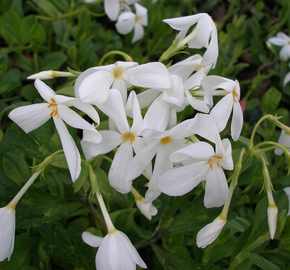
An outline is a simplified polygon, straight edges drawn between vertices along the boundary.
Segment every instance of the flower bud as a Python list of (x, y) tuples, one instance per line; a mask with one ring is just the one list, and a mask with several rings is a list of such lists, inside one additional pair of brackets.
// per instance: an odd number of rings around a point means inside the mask
[(208, 224), (199, 231), (197, 235), (196, 243), (199, 248), (204, 248), (210, 244), (218, 237), (221, 232), (223, 228), (226, 223), (227, 219), (225, 218), (221, 215), (219, 215), (213, 222)]
[(42, 71), (38, 73), (32, 75), (26, 78), (29, 79), (39, 79), (43, 80), (50, 79), (57, 77), (68, 77), (75, 76), (72, 73), (68, 72), (63, 72), (50, 70), (48, 71)]
[(268, 223), (271, 239), (275, 238), (274, 237), (277, 225), (278, 210), (275, 204), (269, 204), (267, 212), (268, 218)]

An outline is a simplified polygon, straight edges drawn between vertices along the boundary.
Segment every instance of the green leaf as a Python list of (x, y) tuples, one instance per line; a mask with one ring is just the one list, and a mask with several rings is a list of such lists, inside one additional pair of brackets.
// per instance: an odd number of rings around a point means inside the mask
[(4, 262), (0, 262), (0, 269), (11, 270), (18, 270), (24, 262), (28, 255), (31, 246), (33, 242), (32, 238), (26, 233), (21, 233), (15, 237), (15, 244), (14, 248), (10, 261), (5, 260)]
[(104, 194), (108, 196), (112, 196), (113, 192), (113, 190), (109, 182), (107, 174), (100, 168), (93, 168), (94, 172), (97, 178), (98, 188), (99, 186), (100, 191)]
[(63, 229), (59, 228), (52, 229), (48, 227), (41, 227), (40, 232), (46, 244), (43, 248), (50, 257), (54, 259), (56, 263), (60, 262), (62, 267), (64, 264), (71, 267), (65, 267), (65, 269), (71, 268), (76, 269), (76, 268), (87, 269), (95, 269), (94, 259), (92, 255), (91, 248), (83, 242), (82, 238), (71, 228), (67, 231)]
[(37, 25), (37, 21), (35, 17), (36, 16), (31, 15), (26, 17), (25, 17), (22, 22), (20, 29), (20, 34), (21, 42), (22, 46), (26, 45), (31, 39), (31, 30), (36, 23)]
[(36, 188), (32, 186), (27, 191), (17, 206), (17, 210), (18, 216), (20, 220), (18, 223), (18, 227), (25, 229), (38, 227), (39, 226), (45, 224), (51, 225), (55, 221), (60, 219), (67, 214), (74, 211), (82, 205), (81, 201), (74, 200), (70, 200), (53, 196)]
[(20, 40), (19, 35), (21, 23), (21, 19), (12, 9), (4, 14), (1, 20), (1, 32), (4, 38), (7, 42), (10, 47), (15, 43), (18, 43), (20, 46)]
[(29, 71), (33, 71), (33, 67), (32, 62), (30, 62), (28, 58), (24, 55), (21, 53), (16, 53), (14, 56), (14, 58), (21, 68), (22, 67), (24, 70)]
[(1, 76), (7, 71), (8, 65), (8, 61), (7, 54), (5, 53), (0, 53), (0, 76)]
[(60, 95), (64, 95), (68, 96), (75, 97), (74, 90), (74, 86), (67, 86), (69, 87), (65, 87), (57, 90), (56, 93)]
[(262, 99), (262, 105), (263, 113), (266, 114), (273, 114), (275, 110), (279, 104), (280, 100), (282, 95), (281, 94), (278, 90), (273, 87), (265, 93)]
[(276, 265), (269, 261), (263, 257), (259, 255), (253, 253), (249, 253), (249, 258), (250, 262), (256, 265), (264, 270), (280, 270), (280, 268)]
[(55, 52), (47, 55), (44, 60), (41, 64), (41, 70), (56, 70), (60, 68), (62, 64), (66, 61), (67, 57), (66, 55), (60, 52)]
[(53, 18), (57, 17), (58, 13), (58, 11), (56, 7), (50, 2), (45, 0), (33, 0), (38, 7), (42, 10), (42, 12), (52, 18)]
[(32, 28), (30, 33), (31, 37), (31, 41), (37, 46), (40, 46), (45, 42), (46, 38), (46, 33), (44, 27), (40, 24), (35, 24)]
[(23, 182), (27, 182), (27, 181), (30, 177), (30, 172), (27, 164), (25, 160), (21, 157), (15, 154), (11, 153), (7, 153), (6, 155), (5, 153), (3, 160), (3, 164), (5, 172), (10, 179), (15, 183), (19, 185)]
[(89, 168), (86, 164), (82, 164), (81, 166), (81, 170), (80, 175), (76, 181), (73, 186), (74, 186), (74, 191), (75, 193), (79, 191), (84, 184), (87, 179), (88, 179), (89, 175)]
[(199, 269), (200, 270), (205, 269), (204, 266), (200, 265), (196, 263), (192, 260), (179, 255), (168, 250), (156, 244), (151, 245), (158, 259), (164, 268), (166, 270), (174, 270), (178, 269), (187, 270), (195, 270)]

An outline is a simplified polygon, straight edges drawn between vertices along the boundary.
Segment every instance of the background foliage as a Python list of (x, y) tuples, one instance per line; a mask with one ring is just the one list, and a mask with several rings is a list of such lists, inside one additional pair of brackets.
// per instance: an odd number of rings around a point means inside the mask
[[(249, 137), (254, 125), (260, 117), (268, 113), (284, 116), (282, 121), (289, 126), (290, 85), (283, 86), (283, 79), (289, 71), (288, 64), (279, 60), (279, 48), (265, 44), (266, 40), (280, 31), (290, 35), (290, 2), (286, 0), (265, 1), (211, 0), (179, 1), (159, 0), (153, 5), (150, 0), (142, 0), (141, 4), (148, 8), (149, 22), (142, 40), (131, 45), (132, 33), (122, 37), (116, 32), (114, 24), (104, 14), (103, 4), (99, 1), (88, 4), (75, 0), (1, 0), (0, 12), (0, 119), (1, 123), (0, 138), (0, 186), (1, 206), (5, 206), (31, 176), (31, 167), (37, 165), (50, 154), (61, 148), (61, 144), (51, 120), (37, 130), (27, 134), (8, 119), (7, 114), (15, 107), (42, 101), (32, 82), (26, 79), (30, 75), (43, 70), (66, 70), (67, 66), (79, 72), (97, 65), (104, 54), (112, 50), (120, 50), (130, 55), (134, 61), (141, 63), (156, 61), (171, 44), (176, 33), (161, 20), (203, 12), (209, 13), (217, 24), (219, 39), (219, 56), (216, 68), (209, 73), (239, 80), (245, 109), (242, 136)], [(267, 199), (261, 190), (263, 182), (261, 165), (251, 157), (245, 159), (231, 206), (227, 224), (217, 240), (205, 249), (198, 249), (195, 243), (197, 232), (217, 216), (221, 209), (206, 209), (203, 204), (202, 184), (185, 196), (172, 198), (162, 194), (154, 203), (159, 213), (149, 221), (137, 210), (131, 194), (121, 195), (110, 187), (106, 175), (110, 165), (105, 159), (98, 172), (102, 190), (112, 219), (117, 229), (127, 234), (150, 269), (156, 270), (163, 269), (288, 269), (290, 265), (290, 220), (287, 216), (289, 204), (286, 194), (281, 190), (290, 184), (290, 177), (286, 175), (284, 156), (280, 157), (268, 154), (270, 176), (276, 190), (274, 196), (279, 212), (278, 226), (275, 239), (271, 242), (267, 222)], [(87, 198), (86, 194), (89, 190), (88, 169), (84, 163), (81, 176), (73, 186), (69, 176), (65, 159), (62, 157), (51, 164), (24, 196), (16, 209), (17, 221), (15, 248), (11, 260), (0, 263), (0, 269), (8, 270), (93, 269), (96, 250), (82, 242), (81, 233), (87, 229), (100, 237), (104, 234), (94, 218), (91, 207), (98, 203), (94, 197)], [(60, 94), (73, 95), (73, 83), (67, 79), (57, 78), (45, 82)], [(255, 142), (269, 139), (277, 141), (279, 134), (272, 124), (266, 122), (258, 130)], [(141, 176), (133, 185), (144, 195), (144, 180)], [(236, 160), (243, 143), (239, 141), (233, 144), (233, 156)], [(68, 129), (79, 145), (81, 135), (72, 129)], [(190, 109), (181, 115), (181, 119), (192, 117), (194, 112)], [(113, 63), (119, 59), (117, 55), (106, 58), (106, 63)], [(178, 55), (173, 58), (173, 63), (182, 60), (185, 55)], [(224, 132), (225, 137), (230, 132), (228, 127)]]

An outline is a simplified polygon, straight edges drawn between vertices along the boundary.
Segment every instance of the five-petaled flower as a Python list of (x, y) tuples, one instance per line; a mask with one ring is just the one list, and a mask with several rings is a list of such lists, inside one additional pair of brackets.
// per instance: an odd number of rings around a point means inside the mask
[(78, 149), (73, 139), (69, 133), (63, 121), (63, 120), (72, 127), (90, 131), (94, 133), (97, 141), (101, 141), (101, 136), (97, 130), (70, 108), (67, 106), (73, 106), (88, 114), (96, 123), (99, 123), (99, 117), (95, 109), (90, 105), (84, 103), (78, 99), (75, 98), (58, 95), (49, 87), (37, 78), (35, 81), (35, 86), (42, 97), (47, 103), (42, 103), (29, 105), (16, 108), (10, 112), (9, 117), (23, 129), (27, 133), (36, 129), (46, 122), (51, 118), (52, 118), (58, 131), (64, 152), (68, 165), (73, 183), (78, 178), (81, 170), (81, 161)]

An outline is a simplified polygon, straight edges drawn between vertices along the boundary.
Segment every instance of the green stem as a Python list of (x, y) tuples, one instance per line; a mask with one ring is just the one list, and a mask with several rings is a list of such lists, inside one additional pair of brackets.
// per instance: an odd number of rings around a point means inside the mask
[(100, 161), (100, 160), (104, 159), (110, 162), (111, 163), (112, 163), (112, 159), (111, 159), (108, 157), (104, 155), (101, 155), (97, 157), (97, 158), (92, 165), (92, 167), (96, 167)]
[(252, 132), (250, 139), (249, 149), (250, 151), (253, 147), (253, 145), (254, 137), (258, 127), (261, 123), (263, 121), (268, 118), (273, 117), (273, 116), (268, 114), (268, 115), (263, 116), (256, 124)]
[(112, 51), (107, 53), (106, 53), (101, 59), (99, 63), (99, 67), (100, 66), (104, 63), (103, 62), (105, 59), (106, 58), (110, 55), (116, 54), (119, 55), (123, 56), (126, 61), (129, 62), (134, 62), (132, 58), (127, 54), (123, 52), (119, 51)]

